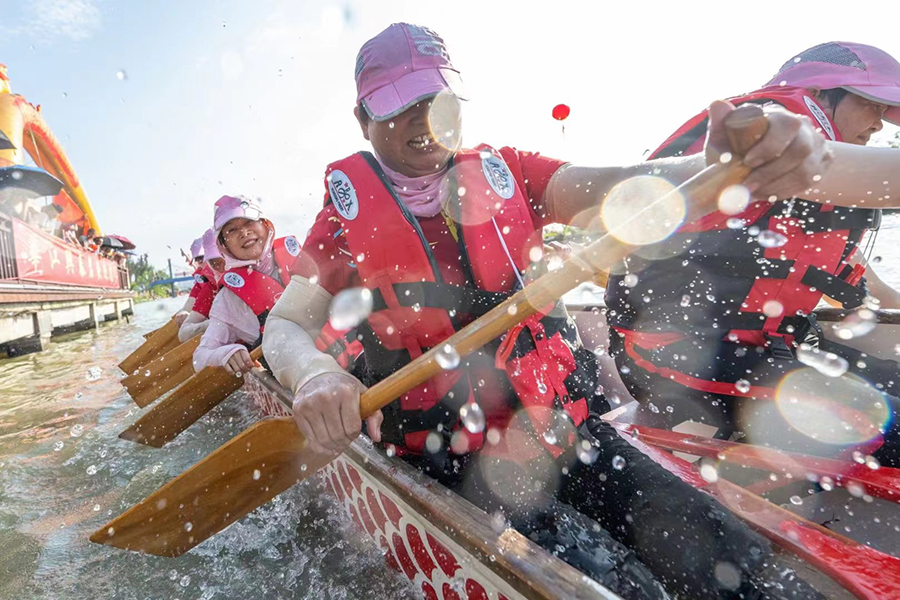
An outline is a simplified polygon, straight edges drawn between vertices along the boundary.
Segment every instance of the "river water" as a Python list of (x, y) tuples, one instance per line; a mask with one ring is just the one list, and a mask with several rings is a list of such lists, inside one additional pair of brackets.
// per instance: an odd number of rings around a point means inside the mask
[(161, 450), (118, 439), (117, 434), (133, 422), (139, 412), (118, 381), (122, 375), (116, 365), (143, 341), (142, 334), (161, 326), (183, 302), (183, 298), (137, 305), (131, 323), (109, 323), (94, 331), (56, 339), (49, 351), (0, 362), (0, 598), (179, 598), (410, 598), (412, 586), (406, 578), (387, 569), (380, 551), (345, 520), (342, 508), (313, 479), (296, 486), (247, 518), (176, 560), (149, 556), (89, 543), (89, 534), (262, 417), (250, 401), (235, 394)]
[[(120, 384), (117, 364), (143, 341), (142, 334), (161, 326), (182, 303), (182, 298), (138, 305), (131, 323), (107, 323), (98, 331), (75, 334), (55, 340), (50, 351), (0, 362), (0, 598), (259, 598), (414, 598), (414, 589), (404, 577), (385, 568), (382, 554), (367, 537), (352, 529), (341, 509), (313, 478), (281, 495), (278, 499), (178, 559), (151, 557), (89, 543), (89, 534), (260, 418), (258, 411), (240, 393), (230, 398), (161, 450), (119, 440), (116, 435), (135, 420), (139, 412)], [(900, 288), (900, 215), (886, 217), (871, 254), (876, 271), (888, 282)]]

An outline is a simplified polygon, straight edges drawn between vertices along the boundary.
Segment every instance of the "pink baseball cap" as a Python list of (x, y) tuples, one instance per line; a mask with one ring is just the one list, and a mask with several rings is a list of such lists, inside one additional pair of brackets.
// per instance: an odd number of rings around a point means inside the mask
[(823, 89), (842, 88), (868, 100), (889, 106), (884, 119), (900, 126), (900, 63), (889, 54), (872, 46), (846, 42), (827, 42), (805, 50), (782, 66), (778, 73), (766, 84)]
[(191, 256), (194, 260), (201, 256), (204, 256), (203, 239), (202, 237), (193, 241), (190, 247)]
[(215, 202), (214, 217), (214, 224), (213, 228), (216, 236), (217, 236), (226, 223), (231, 220), (237, 218), (242, 218), (250, 220), (259, 220), (264, 218), (262, 211), (258, 205), (249, 199), (239, 197), (223, 196)]
[(358, 93), (357, 103), (362, 104), (370, 117), (377, 121), (384, 121), (399, 114), (417, 102), (445, 91), (451, 93), (461, 100), (465, 100), (460, 74), (452, 65), (443, 40), (430, 29), (405, 23), (395, 23), (365, 43), (357, 56), (355, 75)]
[(222, 258), (216, 243), (216, 231), (210, 227), (204, 234), (202, 238), (202, 241), (204, 253), (204, 257), (208, 263), (208, 261), (216, 258)]

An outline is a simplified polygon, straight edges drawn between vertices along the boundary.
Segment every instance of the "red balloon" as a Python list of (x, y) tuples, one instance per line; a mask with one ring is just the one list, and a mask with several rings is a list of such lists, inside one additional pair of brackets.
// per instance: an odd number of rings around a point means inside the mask
[(553, 118), (560, 121), (565, 120), (569, 116), (570, 112), (570, 107), (565, 104), (558, 104), (553, 108), (552, 113)]

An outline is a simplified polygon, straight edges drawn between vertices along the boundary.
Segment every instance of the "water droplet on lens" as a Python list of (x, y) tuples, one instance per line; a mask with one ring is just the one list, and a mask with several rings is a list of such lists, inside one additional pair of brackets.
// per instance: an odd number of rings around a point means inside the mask
[(623, 281), (624, 285), (630, 288), (634, 288), (638, 283), (638, 275), (631, 273), (624, 275)]
[(71, 437), (75, 438), (79, 437), (83, 434), (84, 430), (84, 426), (77, 424), (70, 429), (70, 433)]
[(551, 429), (547, 429), (543, 434), (543, 438), (546, 443), (552, 445), (557, 445), (558, 439), (556, 433)]
[(718, 199), (718, 207), (720, 212), (729, 215), (737, 214), (745, 210), (750, 200), (750, 192), (744, 185), (732, 185), (723, 190)]
[(253, 473), (253, 479), (255, 480), (259, 480), (261, 476), (261, 473), (259, 469), (255, 469)]
[(880, 463), (876, 457), (872, 456), (865, 456), (865, 463), (871, 470), (876, 470), (880, 468)]
[(834, 482), (831, 477), (824, 476), (819, 479), (819, 484), (824, 491), (830, 491), (834, 489)]
[(468, 431), (474, 434), (483, 431), (486, 423), (486, 418), (479, 404), (475, 403), (470, 403), (462, 406), (459, 411), (460, 418)]
[(61, 451), (64, 447), (64, 442), (60, 441), (58, 441), (54, 443), (53, 450), (58, 452)]
[(435, 356), (435, 360), (442, 369), (447, 370), (456, 369), (460, 363), (460, 357), (454, 347), (449, 344), (445, 344), (440, 347)]
[(585, 464), (592, 464), (597, 460), (599, 452), (588, 440), (581, 440), (576, 447), (576, 453), (579, 460)]
[(433, 431), (428, 434), (425, 443), (425, 447), (428, 452), (432, 454), (439, 452), (442, 446), (442, 437), (438, 432)]
[(818, 348), (813, 348), (805, 344), (801, 344), (796, 353), (798, 360), (802, 363), (815, 369), (819, 372), (829, 377), (839, 377), (847, 372), (849, 365), (847, 360), (833, 353), (820, 351)]
[(614, 469), (620, 471), (625, 468), (626, 464), (626, 460), (621, 456), (617, 455), (612, 458), (612, 465)]
[(691, 299), (689, 295), (683, 295), (680, 302), (680, 306), (683, 307), (689, 307), (691, 304)]
[(783, 246), (788, 242), (788, 238), (780, 233), (769, 230), (765, 230), (760, 232), (757, 238), (757, 242), (764, 248), (775, 248)]
[(193, 526), (191, 522), (186, 522), (184, 525), (184, 529), (186, 532), (190, 532), (191, 531)]
[(182, 587), (186, 587), (190, 585), (191, 579), (189, 575), (186, 575), (180, 579), (180, 584)]
[(773, 318), (781, 316), (784, 310), (783, 305), (779, 301), (775, 300), (769, 300), (764, 303), (763, 308), (763, 313), (766, 317)]
[(735, 386), (736, 390), (742, 393), (747, 393), (751, 390), (751, 385), (749, 381), (745, 379), (740, 379), (735, 382)]
[(344, 290), (338, 293), (331, 302), (329, 323), (337, 330), (347, 330), (356, 326), (368, 317), (372, 310), (373, 300), (371, 292), (365, 288), (358, 287)]
[(93, 509), (95, 512), (99, 512), (101, 508), (99, 504), (95, 504), (93, 507)]
[(745, 223), (743, 219), (735, 217), (730, 217), (732, 218), (727, 219), (726, 224), (729, 229), (740, 229), (744, 227)]
[(98, 367), (90, 367), (87, 372), (86, 379), (89, 381), (94, 381), (99, 379), (102, 375), (102, 370)]
[(91, 465), (87, 467), (86, 472), (89, 475), (93, 475), (97, 473), (98, 469), (95, 465)]
[(120, 69), (116, 74), (117, 79), (121, 81), (124, 81), (128, 79), (128, 75), (127, 73), (124, 69)]
[(790, 497), (790, 502), (795, 505), (800, 505), (803, 503), (803, 499), (798, 496), (799, 495), (795, 495)]
[(543, 380), (539, 380), (537, 384), (537, 388), (539, 392), (539, 393), (544, 394), (547, 392), (547, 387)]
[(719, 478), (716, 462), (714, 460), (707, 458), (702, 458), (700, 461), (700, 466), (699, 473), (704, 480), (710, 483), (715, 483)]
[(877, 316), (875, 312), (867, 308), (862, 308), (850, 314), (837, 326), (836, 331), (837, 337), (843, 340), (848, 340), (864, 336), (875, 329), (877, 322)]
[(537, 262), (541, 260), (543, 256), (543, 248), (540, 246), (534, 246), (529, 251), (529, 258), (531, 262)]

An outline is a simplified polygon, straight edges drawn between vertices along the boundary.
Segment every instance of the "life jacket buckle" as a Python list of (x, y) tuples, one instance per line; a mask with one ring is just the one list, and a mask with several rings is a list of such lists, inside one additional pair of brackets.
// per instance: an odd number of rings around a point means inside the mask
[(794, 360), (794, 353), (787, 344), (782, 336), (766, 334), (765, 335), (768, 342), (768, 348), (774, 358), (785, 360)]

